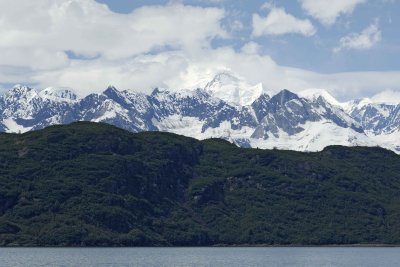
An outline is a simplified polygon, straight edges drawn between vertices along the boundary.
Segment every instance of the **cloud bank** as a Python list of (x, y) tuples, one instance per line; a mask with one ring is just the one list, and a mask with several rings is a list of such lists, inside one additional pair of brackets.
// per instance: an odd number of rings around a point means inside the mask
[[(50, 86), (67, 86), (73, 88), (82, 94), (101, 91), (111, 84), (121, 89), (132, 89), (149, 93), (154, 87), (164, 87), (174, 90), (202, 87), (218, 72), (227, 69), (245, 78), (252, 83), (262, 82), (266, 89), (278, 91), (284, 88), (297, 91), (312, 87), (326, 88), (341, 100), (357, 97), (374, 95), (386, 87), (395, 90), (400, 83), (400, 72), (369, 72), (324, 74), (279, 65), (267, 54), (261, 52), (260, 46), (255, 39), (238, 48), (227, 45), (214, 46), (213, 42), (232, 38), (223, 25), (226, 12), (223, 8), (191, 6), (180, 4), (171, 4), (163, 6), (145, 6), (134, 10), (128, 14), (121, 14), (110, 11), (107, 7), (92, 0), (1, 0), (0, 8), (0, 84), (24, 83), (32, 84), (39, 88)], [(307, 36), (314, 33), (312, 25), (289, 14), (283, 9), (275, 8), (265, 17), (259, 17), (262, 25), (254, 31), (254, 35), (282, 34), (293, 31)], [(270, 25), (278, 25), (273, 31)]]

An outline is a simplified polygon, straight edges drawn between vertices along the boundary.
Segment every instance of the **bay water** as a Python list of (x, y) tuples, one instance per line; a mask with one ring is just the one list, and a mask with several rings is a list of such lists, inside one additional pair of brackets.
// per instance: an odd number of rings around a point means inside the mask
[(105, 266), (109, 267), (130, 266), (211, 266), (231, 267), (242, 266), (260, 266), (279, 267), (294, 266), (298, 267), (329, 266), (355, 266), (372, 267), (383, 266), (388, 267), (400, 266), (400, 248), (394, 247), (254, 247), (180, 247), (176, 248), (0, 248), (0, 266), (4, 267), (31, 266), (51, 267), (66, 266)]

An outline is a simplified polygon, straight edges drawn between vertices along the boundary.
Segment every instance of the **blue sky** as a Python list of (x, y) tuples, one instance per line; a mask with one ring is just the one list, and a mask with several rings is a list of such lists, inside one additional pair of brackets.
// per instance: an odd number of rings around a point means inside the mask
[[(215, 41), (214, 46), (230, 44), (237, 49), (243, 46), (246, 42), (255, 41), (262, 45), (261, 53), (268, 54), (279, 64), (327, 73), (354, 71), (387, 71), (400, 69), (400, 34), (399, 30), (400, 20), (400, 3), (395, 1), (388, 1), (370, 0), (354, 9), (351, 15), (340, 15), (335, 25), (325, 26), (314, 18), (306, 14), (299, 1), (291, 0), (269, 1), (278, 7), (283, 7), (289, 13), (299, 18), (309, 18), (317, 30), (317, 33), (309, 38), (296, 34), (290, 34), (275, 36), (263, 36), (256, 38), (251, 37), (252, 27), (252, 14), (257, 13), (263, 16), (268, 15), (268, 10), (260, 9), (267, 1), (259, 0), (237, 0), (215, 1), (187, 0), (189, 1), (178, 1), (186, 4), (210, 7), (214, 6), (225, 9), (230, 17), (225, 22), (228, 28), (229, 20), (238, 19), (243, 23), (244, 28), (234, 33), (233, 38), (226, 41)], [(333, 48), (337, 46), (341, 37), (353, 32), (360, 32), (374, 21), (377, 18), (382, 36), (382, 40), (370, 49), (361, 50), (353, 49), (343, 50), (339, 53), (334, 53)], [(134, 9), (146, 5), (165, 5), (172, 2), (159, 0), (155, 1), (97, 0), (98, 2), (106, 4), (115, 12), (122, 13), (129, 13)]]
[(324, 88), (340, 99), (345, 100), (389, 92), (388, 96), (400, 95), (400, 35), (398, 29), (400, 25), (400, 2), (395, 0), (283, 0), (279, 1), (241, 0), (177, 0), (173, 1), (149, 0), (5, 0), (0, 3), (0, 86), (6, 88), (15, 83), (23, 83), (38, 87), (55, 86), (68, 86), (84, 93), (103, 90), (110, 83), (122, 89), (133, 89), (146, 92), (157, 86), (175, 89), (202, 87), (216, 72), (228, 70), (252, 84), (261, 82), (265, 88), (275, 91), (285, 88), (298, 91), (312, 87)]

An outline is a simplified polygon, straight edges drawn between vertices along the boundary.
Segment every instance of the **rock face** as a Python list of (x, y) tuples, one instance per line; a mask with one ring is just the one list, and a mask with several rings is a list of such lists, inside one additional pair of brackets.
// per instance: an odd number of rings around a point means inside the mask
[(105, 122), (133, 132), (148, 131), (166, 131), (202, 139), (216, 137), (225, 139), (244, 147), (275, 148), (305, 151), (318, 151), (329, 145), (362, 146), (381, 146), (399, 152), (400, 105), (372, 103), (366, 100), (353, 101), (345, 104), (339, 103), (325, 90), (308, 90), (297, 94), (285, 89), (275, 94), (268, 94), (260, 85), (252, 86), (229, 73), (224, 72), (217, 75), (208, 83), (204, 89), (172, 91), (158, 88), (148, 95), (128, 90), (121, 91), (111, 86), (101, 93), (95, 93), (81, 98), (71, 90), (66, 88), (47, 88), (39, 92), (29, 87), (18, 85), (0, 97), (0, 131), (9, 132), (23, 132), (40, 129), (53, 124), (65, 124), (75, 121), (84, 121)]

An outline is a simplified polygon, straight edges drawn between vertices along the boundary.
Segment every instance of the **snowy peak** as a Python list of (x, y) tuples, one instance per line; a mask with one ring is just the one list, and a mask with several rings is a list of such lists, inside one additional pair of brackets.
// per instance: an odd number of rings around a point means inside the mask
[(261, 83), (255, 85), (251, 85), (243, 79), (236, 76), (233, 73), (225, 71), (217, 74), (206, 86), (205, 89), (208, 92), (213, 96), (221, 99), (228, 103), (239, 106), (246, 106), (250, 105), (258, 98), (264, 93), (265, 93)]
[(12, 89), (8, 91), (11, 93), (19, 94), (23, 94), (31, 91), (34, 90), (34, 89), (24, 85), (19, 84), (15, 84), (17, 85), (14, 85)]
[(109, 85), (103, 92), (103, 94), (107, 95), (109, 93), (118, 93), (116, 94), (120, 93), (119, 89), (118, 91), (117, 88), (111, 85)]
[(152, 91), (151, 95), (154, 96), (162, 94), (168, 94), (169, 92), (169, 90), (164, 88), (156, 88)]
[(27, 86), (19, 85), (20, 84), (16, 85), (13, 88), (6, 92), (5, 97), (7, 99), (12, 100), (10, 101), (21, 99), (29, 100), (37, 96), (37, 93), (34, 89)]
[[(315, 135), (316, 138), (319, 133), (312, 131), (313, 127), (316, 129), (324, 123), (330, 124), (338, 128), (348, 129), (350, 130), (336, 131), (357, 135), (364, 135), (363, 130), (358, 123), (342, 110), (340, 106), (333, 105), (328, 102), (320, 95), (308, 98), (301, 98), (296, 94), (286, 89), (273, 96), (269, 101), (262, 101), (258, 100), (253, 103), (253, 107), (260, 123), (257, 127), (252, 136), (257, 139), (272, 140), (279, 143), (279, 139), (291, 139), (294, 135), (299, 141), (301, 136), (306, 133), (308, 137)], [(265, 117), (260, 121), (260, 113)], [(309, 141), (318, 139), (310, 138)], [(260, 111), (264, 111), (262, 114)], [(309, 147), (308, 145), (303, 147)]]
[(359, 122), (353, 118), (347, 113), (347, 109), (349, 108), (349, 104), (340, 102), (330, 94), (327, 90), (323, 89), (309, 89), (299, 92), (301, 98), (309, 100), (312, 105), (312, 109), (316, 111), (319, 114), (326, 118), (328, 118), (333, 121), (338, 125), (345, 128), (347, 127), (351, 128), (356, 132), (364, 134), (364, 130)]
[(76, 93), (72, 91), (72, 89), (64, 87), (49, 87), (39, 92), (39, 96), (45, 99), (51, 100), (57, 102), (74, 102), (78, 100), (79, 100), (77, 95)]
[(214, 79), (209, 83), (212, 84), (227, 84), (238, 83), (242, 81), (232, 73), (227, 71), (225, 71), (215, 75)]
[(367, 132), (369, 134), (375, 136), (385, 134), (383, 135), (391, 134), (394, 132), (400, 132), (400, 104), (395, 104), (375, 103), (370, 99), (367, 98), (350, 102), (349, 102), (347, 110), (351, 117), (358, 121)]
[(286, 89), (284, 89), (270, 99), (271, 104), (275, 106), (283, 106), (288, 102), (295, 99), (299, 99), (298, 95)]
[(119, 101), (121, 98), (125, 98), (121, 95), (123, 94), (113, 86), (108, 86), (106, 90), (103, 91), (103, 95), (107, 96), (109, 98), (115, 101)]
[(341, 103), (334, 98), (327, 90), (323, 89), (318, 89), (312, 88), (310, 89), (304, 90), (298, 93), (299, 96), (303, 98), (305, 98), (312, 101), (324, 100), (332, 105), (343, 107), (343, 103)]

